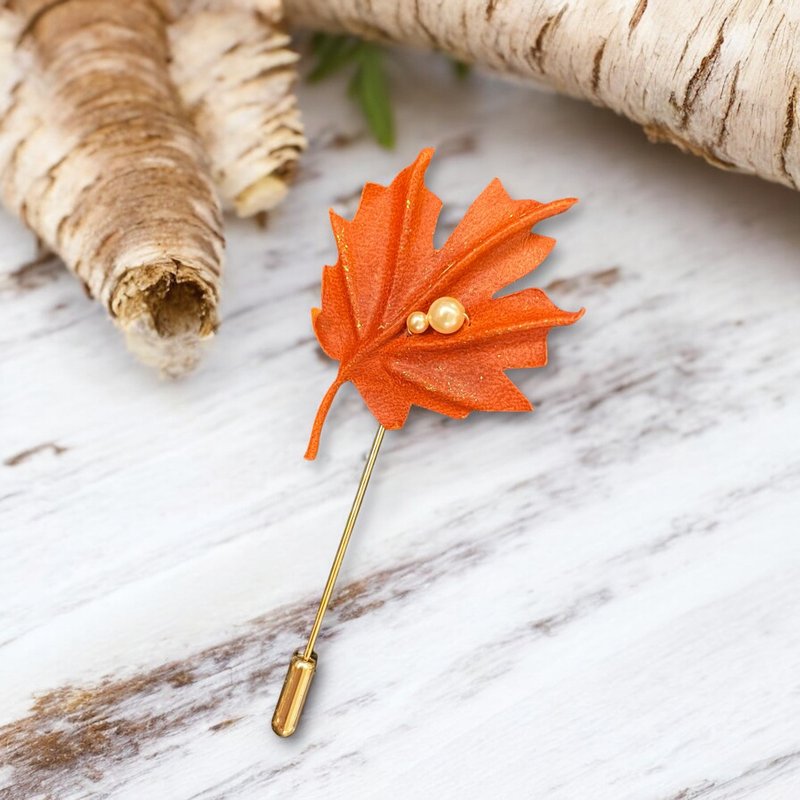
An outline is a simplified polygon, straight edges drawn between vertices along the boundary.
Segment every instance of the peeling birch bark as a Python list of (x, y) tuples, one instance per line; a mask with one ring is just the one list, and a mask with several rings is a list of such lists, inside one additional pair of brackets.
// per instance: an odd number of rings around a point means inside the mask
[[(168, 375), (181, 375), (195, 366), (205, 342), (216, 329), (224, 242), (218, 182), (221, 196), (243, 216), (273, 207), (282, 197), (303, 140), (290, 78), (295, 55), (285, 50), (286, 38), (265, 12), (205, 2), (156, 2), (152, 0), (8, 0), (0, 4), (0, 193), (4, 202), (82, 281), (88, 294), (105, 306), (137, 357)], [(204, 51), (200, 28), (205, 25), (209, 41)], [(264, 67), (280, 63), (281, 75)], [(220, 70), (233, 69), (220, 81)]]
[(172, 55), (172, 77), (204, 145), (211, 167), (212, 176), (225, 206), (241, 216), (248, 216), (272, 209), (285, 197), (300, 154), (306, 144), (293, 87), (296, 79), (297, 54), (289, 49), (290, 38), (281, 27), (282, 8), (279, 0), (263, 0), (254, 8), (230, 2), (195, 1), (188, 11), (178, 16), (169, 29)]
[(293, 23), (316, 29), (347, 32), (382, 41), (440, 49), (465, 62), (482, 65), (504, 75), (520, 77), (551, 86), (558, 91), (611, 109), (640, 124), (651, 141), (666, 141), (719, 167), (750, 173), (797, 189), (800, 180), (800, 110), (797, 99), (800, 82), (800, 7), (795, 3), (774, 3), (767, 0), (599, 0), (590, 4), (549, 0), (402, 0), (285, 0), (286, 13)]

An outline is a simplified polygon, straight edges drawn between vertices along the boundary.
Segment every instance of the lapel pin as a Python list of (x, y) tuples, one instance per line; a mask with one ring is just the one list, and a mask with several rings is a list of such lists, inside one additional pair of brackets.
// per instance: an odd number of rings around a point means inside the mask
[(476, 199), (441, 249), (434, 248), (434, 234), (442, 201), (425, 186), (424, 177), (434, 150), (426, 149), (387, 186), (366, 183), (356, 215), (349, 222), (331, 211), (331, 220), (338, 251), (338, 263), (323, 268), (321, 308), (312, 309), (313, 329), (324, 352), (339, 363), (338, 374), (323, 398), (313, 424), (305, 458), (316, 458), (322, 428), (338, 389), (350, 380), (379, 424), (305, 645), (293, 653), (272, 720), (273, 731), (281, 737), (291, 736), (297, 728), (317, 666), (316, 644), (386, 431), (402, 428), (413, 404), (455, 418), (464, 418), (472, 411), (532, 411), (532, 405), (504, 372), (509, 369), (541, 367), (547, 363), (547, 333), (554, 327), (572, 324), (584, 313), (559, 310), (540, 289), (530, 288), (495, 298), (496, 294), (534, 269), (547, 257), (555, 241), (530, 230), (537, 222), (568, 210), (576, 200), (569, 198), (546, 203), (512, 199), (496, 178)]

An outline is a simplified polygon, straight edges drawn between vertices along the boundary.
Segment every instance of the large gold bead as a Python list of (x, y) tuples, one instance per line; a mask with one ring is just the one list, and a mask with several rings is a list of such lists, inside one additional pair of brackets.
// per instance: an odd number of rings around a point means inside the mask
[(451, 334), (457, 332), (463, 325), (467, 317), (465, 309), (461, 302), (452, 297), (444, 296), (434, 301), (428, 310), (427, 318), (432, 328), (441, 334)]

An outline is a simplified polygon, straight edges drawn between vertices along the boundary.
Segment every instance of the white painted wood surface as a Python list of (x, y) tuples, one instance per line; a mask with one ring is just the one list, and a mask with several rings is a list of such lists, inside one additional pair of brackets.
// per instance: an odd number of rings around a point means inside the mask
[[(0, 222), (0, 387), (0, 743), (0, 797), (73, 799), (466, 798), (793, 800), (800, 795), (800, 254), (799, 197), (788, 190), (707, 168), (669, 148), (650, 145), (623, 120), (577, 103), (478, 78), (458, 84), (438, 59), (414, 56), (397, 59), (396, 101), (400, 138), (397, 152), (382, 152), (365, 137), (338, 84), (300, 90), (313, 145), (292, 195), (264, 229), (230, 222), (223, 326), (200, 371), (182, 383), (162, 382), (132, 361), (101, 310), (86, 300), (77, 282), (53, 263), (18, 271), (35, 246), (10, 218)], [(440, 147), (428, 183), (445, 201), (441, 230), (449, 231), (484, 184), (499, 175), (513, 195), (546, 200), (575, 193), (583, 202), (569, 214), (540, 227), (560, 243), (533, 279), (565, 308), (587, 307), (587, 316), (571, 329), (551, 333), (551, 366), (514, 376), (538, 407), (533, 415), (476, 415), (462, 423), (417, 411), (403, 431), (388, 435), (318, 651), (321, 665), (300, 731), (289, 741), (276, 738), (268, 725), (289, 654), (304, 639), (375, 425), (352, 389), (336, 400), (317, 463), (301, 460), (314, 410), (334, 370), (311, 339), (308, 309), (318, 300), (320, 268), (335, 256), (326, 208), (352, 214), (363, 180), (387, 181), (428, 143)]]

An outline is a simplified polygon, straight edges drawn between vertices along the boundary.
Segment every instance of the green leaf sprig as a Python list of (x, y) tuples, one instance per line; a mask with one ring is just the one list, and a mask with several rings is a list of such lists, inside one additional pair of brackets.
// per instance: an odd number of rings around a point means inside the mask
[[(348, 87), (348, 94), (359, 106), (371, 133), (378, 143), (387, 149), (395, 145), (395, 127), (391, 101), (389, 80), (384, 63), (385, 50), (380, 45), (362, 40), (354, 36), (317, 33), (311, 38), (311, 48), (316, 61), (306, 79), (312, 83), (320, 82), (352, 65), (353, 70)], [(464, 80), (470, 75), (471, 66), (463, 62), (451, 59), (453, 73), (457, 80)]]
[(389, 149), (395, 145), (395, 126), (391, 104), (389, 83), (383, 61), (384, 51), (380, 46), (354, 37), (318, 33), (313, 36), (311, 44), (316, 62), (308, 76), (308, 81), (314, 83), (330, 77), (350, 65), (355, 65), (348, 87), (348, 94), (360, 107), (370, 131), (379, 144)]

